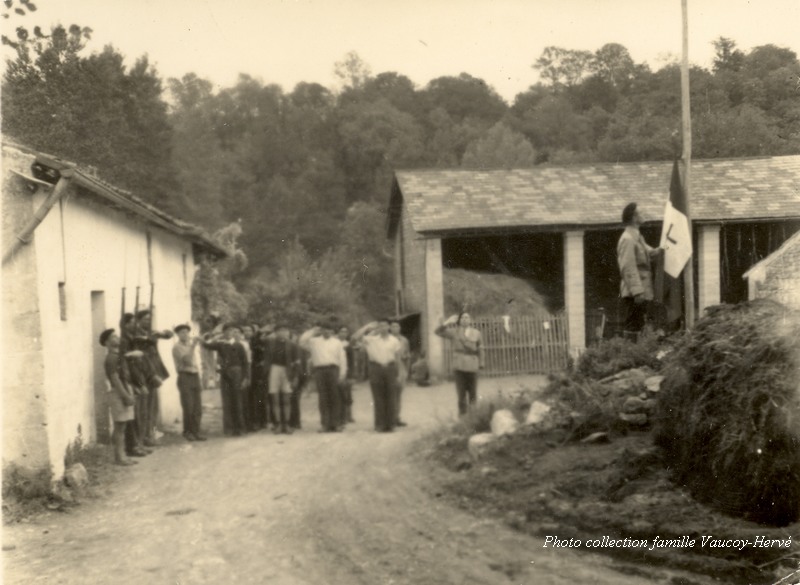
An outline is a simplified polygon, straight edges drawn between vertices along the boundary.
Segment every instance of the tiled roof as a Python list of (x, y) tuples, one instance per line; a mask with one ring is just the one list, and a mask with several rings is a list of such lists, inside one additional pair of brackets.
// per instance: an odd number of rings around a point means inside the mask
[(68, 169), (73, 172), (72, 180), (100, 198), (106, 203), (138, 216), (148, 222), (161, 227), (196, 244), (202, 249), (220, 257), (226, 257), (228, 252), (216, 242), (201, 228), (171, 215), (139, 198), (128, 191), (123, 190), (100, 179), (90, 170), (72, 162), (38, 152), (22, 145), (3, 142), (3, 150), (13, 149), (31, 156), (35, 165), (42, 165), (46, 169), (56, 169), (56, 174), (48, 182), (54, 183), (60, 173)]
[[(520, 170), (421, 170), (396, 172), (390, 207), (390, 234), (395, 230), (399, 197), (405, 202), (412, 224), (417, 232), (436, 232), (498, 229), (562, 227), (587, 227), (619, 224), (622, 207), (634, 200), (647, 219), (660, 220), (669, 191), (672, 161), (634, 163), (555, 166), (546, 165)], [(778, 156), (758, 158), (700, 160), (692, 162), (690, 180), (691, 214), (694, 221), (729, 221), (776, 218), (800, 218), (800, 156)]]

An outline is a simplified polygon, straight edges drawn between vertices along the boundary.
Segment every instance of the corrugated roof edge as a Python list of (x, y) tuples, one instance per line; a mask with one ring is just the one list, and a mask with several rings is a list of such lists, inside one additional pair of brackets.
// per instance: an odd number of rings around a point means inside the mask
[(172, 233), (188, 239), (206, 251), (218, 257), (228, 257), (228, 251), (218, 244), (200, 227), (170, 215), (152, 204), (146, 202), (132, 193), (115, 186), (100, 179), (79, 164), (47, 154), (18, 143), (8, 141), (4, 139), (2, 145), (3, 149), (10, 148), (16, 149), (34, 157), (36, 161), (47, 166), (56, 166), (59, 170), (70, 169), (74, 171), (73, 181), (99, 196), (113, 203), (142, 218), (149, 223), (156, 225)]

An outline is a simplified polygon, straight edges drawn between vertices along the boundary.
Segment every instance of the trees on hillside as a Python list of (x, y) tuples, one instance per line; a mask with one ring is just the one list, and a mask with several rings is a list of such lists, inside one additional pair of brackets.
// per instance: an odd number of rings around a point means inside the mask
[(72, 160), (97, 167), (103, 177), (170, 211), (176, 210), (172, 194), (176, 187), (171, 156), (171, 134), (166, 105), (161, 96), (162, 90), (160, 79), (145, 57), (139, 58), (131, 68), (125, 68), (121, 54), (109, 46), (99, 53), (83, 56), (82, 52), (91, 31), (72, 25), (68, 29), (56, 25), (46, 37), (41, 31), (31, 38), (20, 28), (15, 42), (17, 58), (9, 63), (2, 84), (3, 102), (2, 115), (3, 133), (24, 144)]
[[(216, 91), (211, 83), (192, 74), (168, 81), (169, 99), (165, 101), (159, 76), (144, 57), (128, 68), (112, 47), (88, 56), (83, 49), (91, 30), (55, 27), (49, 35), (21, 30), (13, 42), (17, 53), (3, 78), (3, 132), (30, 146), (97, 167), (105, 178), (172, 212), (214, 230), (235, 224), (241, 231), (236, 240), (249, 259), (249, 265), (226, 274), (241, 288), (271, 290), (265, 280), (288, 274), (287, 262), (305, 258), (317, 272), (334, 271), (348, 284), (342, 289), (375, 316), (392, 311), (392, 263), (384, 237), (387, 201), (393, 172), (399, 168), (510, 168), (535, 164), (668, 159), (680, 152), (680, 75), (675, 64), (655, 70), (633, 60), (625, 47), (611, 42), (592, 52), (549, 46), (535, 62), (541, 81), (519, 95), (509, 107), (485, 81), (466, 74), (435, 78), (422, 88), (397, 71), (376, 73), (354, 52), (335, 65), (342, 87), (335, 91), (313, 82), (302, 82), (290, 91), (243, 74), (234, 85)], [(713, 69), (691, 68), (694, 157), (700, 158), (800, 153), (800, 101), (796, 100), (800, 63), (793, 51), (769, 45), (742, 52), (731, 39), (716, 39)]]

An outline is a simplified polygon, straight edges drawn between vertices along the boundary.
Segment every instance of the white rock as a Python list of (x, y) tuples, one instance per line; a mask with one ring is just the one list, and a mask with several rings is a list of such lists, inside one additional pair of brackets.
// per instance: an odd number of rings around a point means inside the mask
[(490, 444), (494, 442), (497, 438), (493, 433), (480, 433), (471, 436), (468, 442), (468, 450), (471, 456), (475, 459), (479, 459), (487, 450)]
[(492, 433), (496, 436), (501, 436), (514, 433), (518, 429), (519, 424), (511, 411), (506, 409), (502, 409), (494, 412), (491, 421), (491, 427)]
[(544, 419), (546, 415), (550, 412), (551, 406), (539, 401), (534, 401), (531, 405), (524, 424), (535, 425), (540, 424)]
[(655, 393), (659, 392), (664, 376), (660, 375), (648, 377), (644, 382), (646, 387), (649, 392)]

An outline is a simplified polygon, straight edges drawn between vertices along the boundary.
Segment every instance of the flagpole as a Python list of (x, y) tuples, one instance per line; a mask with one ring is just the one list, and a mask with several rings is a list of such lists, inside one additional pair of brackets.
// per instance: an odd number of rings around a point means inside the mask
[[(681, 0), (682, 12), (682, 49), (681, 72), (682, 132), (683, 187), (685, 198), (686, 212), (689, 228), (689, 234), (693, 234), (691, 215), (690, 179), (691, 159), (691, 120), (689, 78), (688, 45), (688, 0)], [(687, 330), (693, 328), (695, 320), (694, 281), (693, 259), (691, 257), (683, 271), (685, 299), (685, 326)]]

